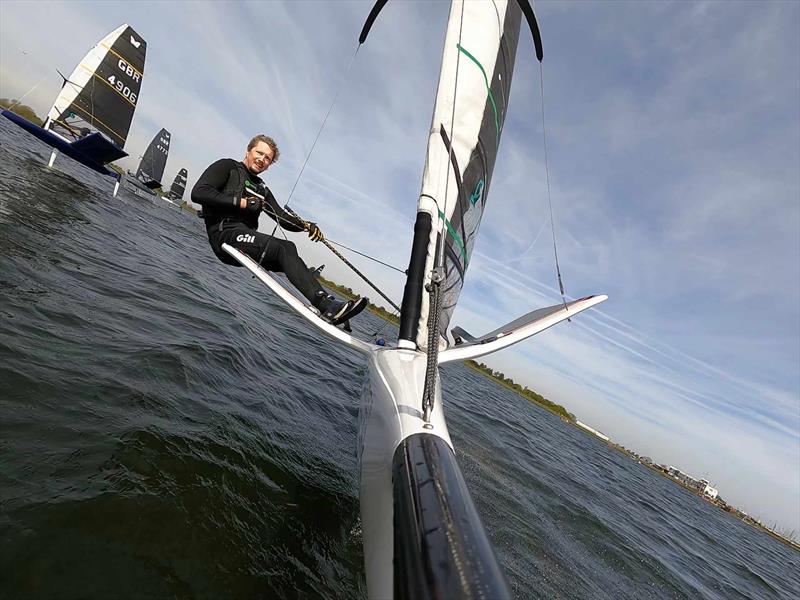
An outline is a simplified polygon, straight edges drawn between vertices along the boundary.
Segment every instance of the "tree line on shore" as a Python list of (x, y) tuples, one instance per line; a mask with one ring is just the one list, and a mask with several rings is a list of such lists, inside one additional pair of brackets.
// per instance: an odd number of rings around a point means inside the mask
[(502, 372), (493, 370), (484, 364), (471, 360), (466, 360), (465, 363), (475, 370), (496, 381), (502, 385), (516, 392), (523, 397), (568, 421), (575, 422), (576, 417), (561, 405), (551, 401), (534, 391), (513, 381), (513, 379), (505, 376)]
[(19, 115), (37, 125), (41, 126), (43, 122), (31, 107), (24, 104), (19, 103), (16, 99), (0, 98), (0, 108), (6, 109)]

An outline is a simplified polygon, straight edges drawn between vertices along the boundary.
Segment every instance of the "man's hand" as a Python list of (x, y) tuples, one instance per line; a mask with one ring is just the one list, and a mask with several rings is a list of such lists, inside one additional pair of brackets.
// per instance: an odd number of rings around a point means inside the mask
[(262, 209), (262, 200), (254, 196), (247, 196), (240, 199), (240, 208), (250, 214), (256, 213), (260, 213)]
[(324, 235), (316, 223), (307, 221), (304, 222), (304, 226), (307, 231), (310, 239), (315, 242), (318, 242), (324, 239)]

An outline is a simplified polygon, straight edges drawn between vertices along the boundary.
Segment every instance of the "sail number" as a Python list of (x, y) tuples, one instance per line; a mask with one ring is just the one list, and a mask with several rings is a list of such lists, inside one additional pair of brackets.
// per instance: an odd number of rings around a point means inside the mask
[[(107, 79), (111, 86), (115, 89), (124, 97), (128, 99), (131, 103), (135, 104), (137, 99), (137, 93), (133, 91), (116, 75), (111, 74)], [(136, 83), (140, 83), (140, 74), (128, 63), (122, 59), (118, 59), (118, 66), (119, 69)]]
[(132, 66), (122, 59), (119, 59), (118, 64), (119, 69), (127, 75), (132, 78), (134, 82), (139, 83), (140, 81), (140, 75)]
[(126, 98), (135, 104), (137, 96), (135, 92), (132, 92), (128, 86), (125, 86), (123, 82), (115, 76), (111, 75), (107, 79), (110, 84), (119, 92)]

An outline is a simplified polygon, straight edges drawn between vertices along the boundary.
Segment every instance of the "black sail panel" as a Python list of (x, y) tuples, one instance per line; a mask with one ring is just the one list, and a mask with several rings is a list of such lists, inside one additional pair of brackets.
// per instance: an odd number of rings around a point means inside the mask
[(150, 143), (141, 160), (136, 173), (137, 178), (149, 187), (159, 187), (163, 176), (168, 156), (170, 140), (170, 133), (165, 129), (161, 129), (156, 135)]
[(168, 195), (173, 199), (178, 200), (182, 199), (185, 192), (188, 174), (187, 169), (184, 168), (180, 169), (173, 182)]
[[(506, 113), (518, 40), (519, 28), (518, 22), (519, 17), (516, 13), (514, 4), (506, 14), (506, 23), (500, 45), (494, 72), (491, 77), (490, 89), (484, 107), (478, 139), (472, 151), (469, 161), (464, 168), (460, 181), (457, 180), (457, 206), (450, 219), (451, 228), (462, 236), (460, 242), (457, 236), (448, 236), (445, 242), (452, 252), (447, 255), (458, 256), (456, 267), (461, 266), (465, 272), (472, 251), (490, 187), (492, 175)], [(454, 177), (458, 178), (458, 165), (453, 165)], [(459, 279), (463, 284), (463, 273)]]

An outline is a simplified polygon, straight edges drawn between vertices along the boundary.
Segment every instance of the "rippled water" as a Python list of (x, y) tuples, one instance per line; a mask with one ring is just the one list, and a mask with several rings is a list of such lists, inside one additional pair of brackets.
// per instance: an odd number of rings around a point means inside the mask
[[(8, 598), (297, 598), (357, 598), (365, 596), (355, 449), (358, 402), (365, 368), (358, 355), (322, 339), (242, 270), (223, 266), (211, 255), (199, 219), (122, 191), (112, 199), (111, 182), (62, 157), (53, 171), (44, 166), (49, 149), (0, 118), (0, 584), (0, 593)], [(462, 365), (451, 365), (443, 373), (449, 424), (463, 472), (517, 598), (796, 598), (800, 595), (799, 554), (744, 524)], [(383, 323), (368, 313), (353, 324), (364, 335)]]

